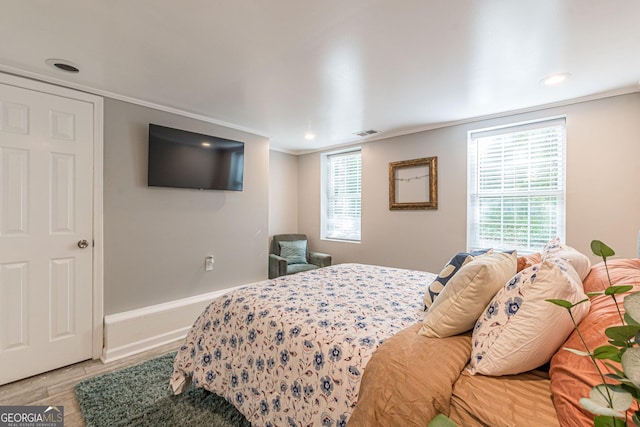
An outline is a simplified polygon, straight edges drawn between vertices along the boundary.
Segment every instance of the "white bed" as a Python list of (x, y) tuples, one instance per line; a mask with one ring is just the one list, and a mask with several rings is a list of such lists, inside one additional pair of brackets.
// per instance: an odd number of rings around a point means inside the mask
[(214, 300), (197, 319), (175, 359), (171, 385), (175, 393), (181, 393), (191, 382), (226, 398), (255, 426), (316, 425), (344, 427), (357, 402), (360, 380), (365, 366), (373, 353), (382, 342), (399, 331), (422, 320), (422, 297), (435, 275), (425, 272), (356, 264), (342, 264), (253, 284)]

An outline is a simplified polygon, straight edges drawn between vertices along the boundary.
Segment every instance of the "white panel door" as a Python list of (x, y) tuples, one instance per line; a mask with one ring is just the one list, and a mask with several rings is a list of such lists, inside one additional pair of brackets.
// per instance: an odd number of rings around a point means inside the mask
[(5, 383), (88, 359), (92, 357), (92, 251), (93, 159), (94, 117), (91, 103), (0, 83), (0, 385)]

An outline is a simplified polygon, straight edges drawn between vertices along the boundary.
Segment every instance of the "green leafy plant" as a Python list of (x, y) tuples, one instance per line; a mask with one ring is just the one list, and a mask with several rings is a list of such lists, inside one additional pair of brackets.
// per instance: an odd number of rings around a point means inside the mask
[(458, 425), (446, 416), (442, 414), (438, 414), (428, 425), (428, 427), (458, 427)]
[[(611, 281), (606, 258), (616, 255), (612, 249), (601, 241), (595, 240), (590, 243), (592, 252), (603, 259), (609, 285), (604, 292), (590, 293), (589, 297), (602, 294), (612, 297), (620, 319), (620, 325), (607, 328), (605, 332), (609, 344), (590, 350), (572, 314), (572, 308), (588, 301), (587, 299), (574, 303), (564, 300), (552, 299), (546, 300), (566, 309), (573, 322), (576, 331), (584, 347), (584, 350), (567, 348), (565, 350), (591, 359), (601, 379), (601, 383), (592, 388), (589, 397), (580, 398), (580, 404), (590, 412), (596, 415), (594, 422), (594, 427), (618, 427), (627, 426), (628, 415), (634, 402), (640, 402), (640, 292), (634, 292), (625, 296), (622, 303), (626, 313), (622, 314), (617, 296), (631, 291), (634, 286), (614, 286)], [(631, 415), (633, 425), (640, 427), (640, 409)], [(597, 361), (601, 359), (609, 371), (604, 373)]]

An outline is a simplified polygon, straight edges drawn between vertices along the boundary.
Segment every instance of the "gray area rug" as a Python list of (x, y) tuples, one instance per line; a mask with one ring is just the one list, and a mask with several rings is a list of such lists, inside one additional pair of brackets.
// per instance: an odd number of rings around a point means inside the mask
[(229, 403), (223, 398), (205, 390), (192, 387), (176, 397), (167, 389), (175, 352), (170, 354), (149, 360), (138, 365), (84, 380), (76, 385), (75, 392), (83, 418), (87, 426), (204, 426), (227, 427), (251, 427), (250, 423)]

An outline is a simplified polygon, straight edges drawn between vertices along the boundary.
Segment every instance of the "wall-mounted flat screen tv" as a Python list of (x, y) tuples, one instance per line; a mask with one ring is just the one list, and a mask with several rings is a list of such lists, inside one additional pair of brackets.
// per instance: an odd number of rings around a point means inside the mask
[(243, 191), (244, 152), (244, 143), (226, 139), (167, 127), (149, 123), (148, 185), (158, 187), (189, 188), (194, 189)]

